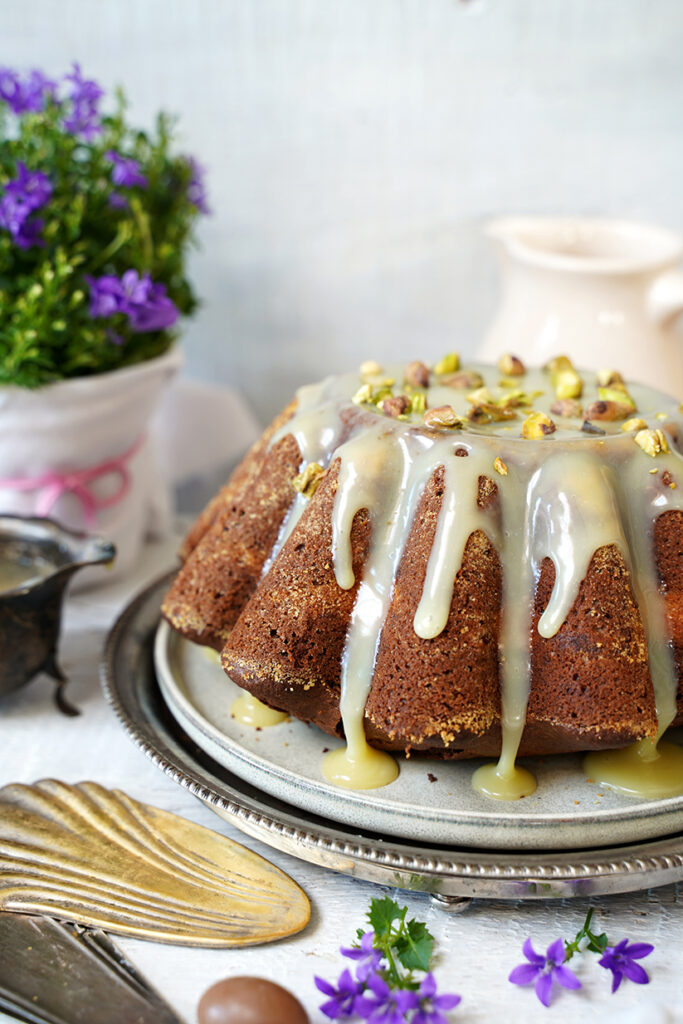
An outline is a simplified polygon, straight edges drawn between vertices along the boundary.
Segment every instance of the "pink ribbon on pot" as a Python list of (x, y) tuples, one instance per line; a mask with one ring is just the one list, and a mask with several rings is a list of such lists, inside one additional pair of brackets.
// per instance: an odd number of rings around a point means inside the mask
[[(34, 477), (22, 476), (10, 478), (0, 478), (0, 488), (21, 491), (41, 491), (36, 506), (36, 515), (43, 517), (48, 516), (60, 497), (67, 492), (80, 499), (86, 524), (89, 529), (95, 525), (97, 511), (113, 506), (125, 498), (131, 487), (130, 472), (126, 463), (141, 449), (145, 435), (141, 435), (132, 446), (120, 455), (89, 468), (67, 472), (49, 471)], [(91, 489), (93, 483), (112, 472), (120, 477), (119, 487), (109, 498), (99, 499)]]

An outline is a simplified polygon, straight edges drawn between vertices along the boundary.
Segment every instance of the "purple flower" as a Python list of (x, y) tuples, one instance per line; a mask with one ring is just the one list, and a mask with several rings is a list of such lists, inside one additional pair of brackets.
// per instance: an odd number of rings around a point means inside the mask
[(187, 198), (202, 214), (209, 214), (210, 210), (208, 206), (205, 183), (203, 179), (205, 171), (193, 157), (186, 157), (187, 163), (190, 169), (191, 175), (190, 181), (187, 188)]
[(607, 947), (598, 964), (612, 972), (612, 994), (618, 989), (624, 976), (637, 984), (648, 984), (650, 979), (648, 975), (642, 966), (634, 962), (651, 954), (654, 949), (653, 945), (646, 943), (634, 943), (628, 946), (628, 939), (624, 939), (614, 947)]
[(64, 128), (70, 133), (82, 136), (86, 141), (90, 141), (102, 131), (98, 106), (100, 98), (104, 95), (104, 90), (94, 81), (83, 78), (80, 65), (74, 61), (71, 73), (65, 76), (65, 81), (70, 82), (72, 86), (69, 98), (71, 105), (71, 111), (63, 122)]
[(316, 987), (325, 995), (331, 997), (324, 1003), (319, 1008), (323, 1014), (333, 1020), (350, 1017), (356, 1012), (355, 1004), (363, 987), (362, 983), (353, 978), (349, 970), (345, 969), (338, 979), (337, 988), (323, 979), (316, 976), (314, 980)]
[(125, 296), (125, 311), (129, 318), (131, 327), (136, 334), (166, 329), (175, 323), (179, 315), (178, 309), (166, 293), (164, 284), (153, 284), (148, 274), (141, 277), (133, 270), (125, 272), (121, 280)]
[(120, 281), (115, 275), (105, 275), (96, 279), (89, 276), (85, 278), (90, 290), (90, 316), (94, 318), (106, 318), (125, 311), (123, 307), (124, 292)]
[(461, 1001), (461, 997), (456, 994), (450, 994), (436, 995), (437, 987), (433, 974), (429, 971), (421, 982), (418, 992), (420, 1003), (419, 1008), (413, 1017), (411, 1024), (448, 1024), (447, 1019), (443, 1012), (455, 1008)]
[(419, 1006), (419, 997), (415, 991), (407, 989), (391, 990), (388, 984), (377, 974), (370, 974), (366, 981), (366, 992), (370, 990), (375, 999), (369, 998), (365, 995), (359, 995), (355, 1001), (355, 1011), (370, 1024), (405, 1024), (407, 1014)]
[(108, 198), (108, 205), (114, 209), (127, 209), (129, 205), (128, 199), (124, 196), (113, 191)]
[(30, 172), (22, 161), (17, 162), (17, 177), (8, 182), (0, 199), (0, 227), (10, 232), (13, 241), (19, 248), (26, 249), (41, 243), (40, 236), (44, 223), (41, 219), (28, 220), (31, 215), (48, 201), (52, 193), (52, 186), (47, 175), (40, 171)]
[(129, 187), (139, 186), (146, 189), (148, 183), (146, 177), (140, 172), (139, 163), (134, 159), (121, 156), (113, 150), (109, 150), (105, 155), (114, 165), (111, 175), (113, 183), (118, 186)]
[(529, 937), (524, 944), (523, 951), (529, 963), (515, 967), (507, 980), (517, 985), (526, 985), (535, 983), (535, 993), (543, 1005), (549, 1006), (554, 981), (568, 989), (580, 989), (581, 984), (577, 977), (568, 967), (564, 966), (565, 950), (563, 939), (558, 939), (548, 947), (545, 957), (536, 953)]
[(134, 269), (125, 272), (120, 279), (112, 275), (105, 275), (99, 278), (85, 277), (90, 289), (90, 316), (95, 317), (106, 318), (120, 313), (128, 316), (131, 329), (136, 333), (142, 333), (163, 330), (175, 323), (179, 315), (178, 309), (167, 295), (164, 284), (154, 284), (147, 273), (141, 277)]
[(7, 103), (15, 114), (20, 115), (26, 112), (39, 112), (43, 110), (47, 98), (53, 95), (57, 85), (38, 70), (32, 70), (23, 82), (17, 73), (7, 68), (1, 68), (0, 73), (0, 99)]
[(361, 961), (358, 965), (356, 971), (356, 976), (360, 982), (364, 982), (370, 973), (374, 973), (382, 960), (382, 952), (374, 948), (373, 944), (375, 936), (373, 931), (369, 931), (364, 933), (361, 939), (360, 948), (353, 947), (349, 948), (341, 947), (340, 950), (343, 956), (356, 961)]

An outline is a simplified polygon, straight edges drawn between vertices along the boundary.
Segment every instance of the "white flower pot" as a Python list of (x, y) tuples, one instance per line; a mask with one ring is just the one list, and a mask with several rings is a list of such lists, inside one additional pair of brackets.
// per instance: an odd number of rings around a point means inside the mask
[(172, 505), (168, 481), (161, 480), (152, 444), (145, 431), (163, 389), (181, 366), (181, 354), (174, 349), (158, 358), (113, 372), (62, 381), (33, 391), (13, 386), (0, 387), (0, 514), (48, 515), (70, 529), (97, 532), (116, 544), (117, 556), (112, 573), (99, 571), (99, 579), (107, 582), (126, 573), (135, 562), (146, 534), (162, 535), (170, 529)]

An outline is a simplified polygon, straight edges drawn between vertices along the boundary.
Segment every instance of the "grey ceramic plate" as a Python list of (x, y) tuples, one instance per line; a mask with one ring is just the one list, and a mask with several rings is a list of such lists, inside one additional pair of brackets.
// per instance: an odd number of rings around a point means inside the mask
[(170, 575), (150, 585), (127, 606), (109, 633), (101, 670), (103, 689), (114, 711), (129, 736), (162, 771), (248, 835), (290, 855), (359, 878), (401, 888), (431, 892), (435, 898), (458, 908), (470, 898), (543, 899), (625, 892), (683, 880), (683, 835), (673, 835), (664, 839), (596, 850), (539, 852), (481, 851), (462, 846), (397, 840), (373, 831), (334, 823), (289, 805), (255, 788), (214, 761), (184, 733), (166, 707), (155, 679), (152, 648), (159, 619), (159, 605), (171, 579)]
[(161, 623), (155, 643), (155, 667), (161, 690), (172, 714), (190, 737), (216, 761), (256, 787), (296, 807), (347, 825), (378, 830), (404, 839), (498, 849), (576, 849), (662, 836), (683, 828), (683, 796), (651, 802), (627, 797), (585, 781), (579, 755), (524, 760), (539, 781), (535, 795), (512, 803), (494, 802), (472, 790), (471, 777), (480, 761), (445, 762), (401, 757), (398, 780), (379, 790), (351, 791), (330, 785), (321, 774), (323, 751), (339, 745), (339, 741), (312, 727), (295, 720), (261, 730), (242, 725), (231, 715), (231, 705), (241, 691), (224, 675), (212, 653), (186, 641)]

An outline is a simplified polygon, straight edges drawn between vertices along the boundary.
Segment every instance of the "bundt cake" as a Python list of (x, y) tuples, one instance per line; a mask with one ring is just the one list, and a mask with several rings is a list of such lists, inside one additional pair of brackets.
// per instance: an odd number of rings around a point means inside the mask
[(516, 356), (504, 356), (496, 367), (466, 366), (451, 354), (431, 368), (420, 362), (385, 368), (366, 362), (359, 372), (304, 387), (258, 442), (191, 530), (182, 549), (184, 563), (163, 604), (163, 616), (185, 637), (221, 651), (222, 666), (232, 679), (264, 703), (346, 739), (346, 776), (340, 768), (336, 781), (355, 786), (382, 784), (386, 756), (376, 755), (380, 776), (364, 781), (369, 750), (421, 753), (441, 758), (499, 757), (497, 777), (511, 779), (517, 755), (608, 749), (659, 738), (668, 725), (683, 722), (683, 465), (678, 443), (683, 417), (677, 403), (654, 390), (625, 383), (618, 372), (580, 373), (562, 356), (540, 370), (527, 370)]

